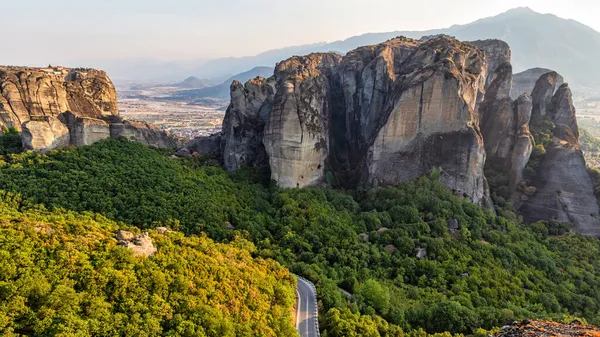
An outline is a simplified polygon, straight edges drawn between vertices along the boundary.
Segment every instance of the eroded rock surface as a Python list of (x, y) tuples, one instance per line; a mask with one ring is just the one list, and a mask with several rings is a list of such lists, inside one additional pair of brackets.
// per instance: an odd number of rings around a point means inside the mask
[(23, 123), (21, 137), (24, 150), (41, 150), (43, 153), (57, 148), (68, 146), (70, 143), (70, 137), (68, 128), (57, 118), (53, 116), (40, 116)]
[(264, 127), (271, 113), (275, 91), (273, 78), (268, 80), (261, 77), (258, 77), (249, 81), (244, 85), (237, 81), (233, 82), (231, 86), (231, 101), (226, 113), (223, 123), (221, 139), (221, 151), (225, 168), (231, 171), (236, 170), (243, 166), (259, 166), (267, 163), (267, 158), (263, 142)]
[(486, 183), (482, 173), (485, 155), (476, 108), (478, 97), (483, 97), (488, 66), (484, 52), (475, 46), (443, 36), (420, 41), (403, 38), (396, 38), (381, 44), (358, 48), (343, 57), (334, 53), (324, 53), (292, 58), (279, 63), (269, 84), (259, 79), (242, 86), (236, 83), (232, 84), (232, 101), (225, 118), (223, 134), (223, 159), (228, 170), (256, 162), (261, 156), (260, 139), (264, 146), (273, 178), (283, 187), (300, 187), (324, 184), (328, 174), (344, 185), (394, 185), (441, 167), (441, 180), (452, 188), (463, 192), (480, 204), (487, 199)]
[(165, 131), (149, 123), (124, 120), (114, 122), (110, 123), (110, 138), (118, 138), (122, 137), (130, 141), (138, 142), (153, 147), (175, 149), (179, 147), (179, 143), (178, 140), (172, 137)]
[(69, 145), (78, 146), (89, 145), (112, 136), (125, 138), (152, 146), (164, 148), (178, 148), (178, 141), (162, 131), (147, 123), (124, 121), (118, 115), (115, 87), (104, 71), (90, 69), (72, 69), (61, 67), (44, 68), (10, 67), (0, 66), (0, 127), (13, 127), (22, 132), (22, 140), (24, 149), (44, 152)]
[(222, 134), (218, 133), (209, 136), (201, 137), (197, 137), (187, 143), (175, 153), (178, 156), (190, 156), (196, 153), (199, 155), (211, 155), (215, 154), (220, 155), (221, 147), (221, 142)]
[(0, 126), (13, 127), (21, 131), (22, 124), (42, 116), (52, 116), (56, 117), (62, 113), (69, 111), (78, 116), (82, 117), (99, 118), (105, 116), (115, 116), (119, 114), (116, 103), (116, 90), (105, 72), (92, 69), (72, 69), (60, 67), (46, 68), (8, 67), (0, 66)]
[[(546, 145), (546, 153), (542, 161), (532, 184), (536, 188), (535, 193), (524, 200), (519, 210), (527, 222), (532, 222), (540, 220), (553, 220), (572, 223), (575, 231), (585, 235), (600, 236), (600, 222), (598, 202), (594, 194), (593, 184), (587, 170), (585, 160), (579, 145), (579, 139), (578, 128), (570, 90), (567, 84), (563, 84), (549, 101), (547, 95), (556, 76), (552, 73), (543, 76), (535, 86), (533, 99), (534, 105), (533, 114), (546, 114), (550, 116), (555, 125), (551, 142)], [(538, 90), (538, 85), (543, 88)]]
[[(519, 73), (513, 75), (513, 79), (512, 86), (510, 93), (511, 98), (515, 100), (524, 93), (531, 95), (537, 81), (542, 75), (552, 72), (552, 70), (544, 68), (532, 68)], [(564, 79), (561, 75), (557, 80), (556, 87), (557, 88), (564, 83)]]

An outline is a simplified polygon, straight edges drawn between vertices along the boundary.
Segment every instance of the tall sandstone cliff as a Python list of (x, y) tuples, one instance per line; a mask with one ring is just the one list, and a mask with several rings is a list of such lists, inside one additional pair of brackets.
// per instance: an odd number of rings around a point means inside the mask
[(437, 37), (424, 41), (398, 38), (376, 45), (359, 48), (343, 56), (333, 53), (322, 53), (290, 58), (278, 64), (273, 77), (268, 80), (257, 78), (244, 85), (232, 83), (232, 101), (225, 118), (222, 139), (223, 160), (227, 169), (234, 170), (245, 165), (269, 164), (273, 180), (285, 188), (324, 185), (327, 175), (339, 184), (350, 186), (364, 185), (373, 186), (397, 184), (440, 168), (443, 183), (481, 204), (488, 204), (487, 185), (483, 172), (485, 154), (476, 107), (485, 90), (488, 65), (483, 51), (478, 47), (446, 37)]
[(44, 152), (50, 150), (71, 145), (77, 146), (88, 145), (100, 140), (111, 137), (121, 137), (158, 147), (173, 148), (177, 147), (177, 141), (161, 131), (145, 123), (138, 123), (126, 121), (120, 118), (118, 113), (116, 91), (111, 81), (105, 72), (92, 69), (72, 69), (61, 67), (37, 68), (0, 66), (0, 127), (12, 127), (21, 132), (24, 149)]
[[(440, 169), (442, 182), (458, 193), (483, 206), (492, 208), (484, 166), (507, 175), (509, 196), (527, 221), (555, 220), (573, 223), (575, 230), (586, 235), (599, 236), (598, 205), (579, 145), (577, 123), (569, 87), (557, 73), (537, 68), (513, 76), (508, 45), (502, 41), (490, 40), (465, 43), (446, 36), (438, 36), (415, 40), (399, 37), (380, 44), (358, 48), (343, 56), (333, 53), (322, 53), (290, 58), (278, 64), (270, 79), (256, 78), (245, 84), (234, 82), (231, 87), (231, 104), (227, 111), (220, 140), (221, 153), (227, 170), (235, 170), (243, 166), (270, 166), (272, 179), (284, 187), (318, 186), (327, 183), (349, 187), (395, 185), (417, 176), (429, 174), (433, 169)], [(533, 134), (541, 118), (553, 124), (552, 139), (546, 146), (546, 154), (538, 165), (534, 180), (524, 177), (535, 145)]]

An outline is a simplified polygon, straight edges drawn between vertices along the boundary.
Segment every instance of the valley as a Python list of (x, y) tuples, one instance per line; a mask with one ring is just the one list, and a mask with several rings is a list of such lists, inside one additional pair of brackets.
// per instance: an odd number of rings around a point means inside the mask
[(200, 136), (206, 136), (220, 131), (226, 107), (229, 103), (228, 99), (212, 98), (203, 99), (194, 102), (172, 96), (173, 94), (188, 90), (175, 87), (148, 85), (124, 85), (117, 87), (117, 96), (119, 107), (119, 112), (123, 117), (128, 119), (149, 122), (177, 137), (188, 139)]

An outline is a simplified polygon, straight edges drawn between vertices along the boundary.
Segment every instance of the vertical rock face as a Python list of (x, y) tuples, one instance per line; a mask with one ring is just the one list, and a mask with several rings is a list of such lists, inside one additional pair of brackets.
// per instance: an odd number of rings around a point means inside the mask
[(265, 164), (267, 160), (263, 143), (263, 132), (265, 124), (271, 113), (274, 96), (274, 81), (259, 77), (249, 81), (244, 85), (237, 81), (233, 82), (231, 86), (231, 102), (227, 110), (223, 123), (221, 140), (223, 161), (226, 169), (231, 171), (236, 170), (243, 166), (253, 166)]
[(555, 125), (552, 140), (546, 147), (546, 154), (541, 163), (533, 183), (537, 190), (535, 194), (525, 200), (519, 209), (526, 221), (531, 222), (539, 220), (557, 220), (563, 222), (571, 222), (577, 232), (585, 235), (600, 236), (600, 228), (599, 207), (595, 196), (591, 179), (587, 171), (585, 161), (579, 145), (578, 130), (571, 92), (567, 84), (563, 84), (552, 98), (548, 100), (547, 96), (557, 76), (552, 72), (541, 77), (534, 90), (533, 105), (533, 113), (550, 116)]
[(20, 130), (22, 124), (36, 117), (43, 116), (56, 116), (67, 111), (81, 117), (99, 118), (103, 116), (115, 116), (119, 114), (116, 104), (116, 90), (105, 72), (91, 69), (71, 69), (59, 67), (51, 68), (0, 67), (0, 122), (1, 126), (13, 127)]
[(516, 132), (518, 131), (516, 114), (513, 108), (513, 103), (509, 96), (511, 81), (512, 83), (512, 66), (508, 63), (504, 63), (496, 69), (493, 82), (490, 85), (483, 101), (480, 106), (481, 122), (481, 129), (484, 139), (488, 162), (500, 169), (509, 169)]
[(273, 180), (277, 181), (280, 186), (287, 187), (301, 187), (315, 185), (323, 181), (325, 169), (325, 164), (329, 151), (329, 141), (330, 95), (331, 89), (329, 84), (332, 68), (340, 63), (341, 55), (331, 54), (312, 54), (305, 57), (294, 57), (278, 64), (275, 71), (278, 79), (277, 92), (275, 96), (271, 113), (265, 128), (263, 141), (268, 156)]
[(523, 180), (523, 172), (530, 158), (533, 149), (532, 136), (529, 127), (533, 104), (530, 96), (526, 94), (521, 94), (514, 103), (514, 108), (516, 121), (516, 131), (515, 140), (512, 151), (512, 155), (510, 159), (509, 184), (509, 189), (514, 199), (517, 187)]
[(461, 191), (480, 204), (487, 200), (487, 189), (483, 171), (485, 154), (476, 106), (479, 97), (483, 97), (488, 66), (483, 50), (447, 37), (436, 37), (425, 41), (397, 38), (378, 45), (361, 47), (343, 56), (331, 53), (294, 57), (279, 64), (267, 90), (264, 82), (232, 85), (232, 101), (224, 122), (222, 150), (226, 167), (231, 170), (248, 164), (260, 157), (256, 139), (262, 139), (274, 180), (286, 187), (312, 186), (324, 183), (326, 174), (334, 175), (340, 183), (355, 186), (359, 184), (375, 185), (400, 183), (438, 168), (442, 170), (442, 181), (452, 188)]
[(492, 39), (487, 40), (481, 40), (469, 42), (472, 44), (482, 49), (487, 57), (488, 62), (486, 82), (486, 88), (489, 87), (494, 80), (497, 75), (496, 71), (501, 64), (511, 63), (511, 50), (509, 46), (506, 42), (500, 40)]
[(484, 203), (487, 194), (485, 179), (482, 174), (485, 157), (483, 142), (478, 126), (478, 118), (475, 107), (479, 93), (483, 92), (487, 66), (484, 55), (478, 48), (449, 39), (437, 38), (420, 44), (414, 52), (400, 64), (400, 76), (395, 77), (387, 98), (381, 125), (367, 154), (364, 165), (367, 169), (366, 182), (372, 185), (391, 185), (398, 184), (414, 177), (426, 174), (435, 168), (442, 168), (441, 180), (450, 188), (461, 191), (478, 203)]
[(550, 106), (559, 81), (562, 81), (562, 76), (553, 71), (548, 73), (544, 74), (537, 80), (535, 85), (532, 91), (531, 95), (533, 99), (533, 109), (532, 114), (534, 115), (545, 116), (548, 112)]
[[(517, 99), (521, 94), (525, 93), (531, 95), (537, 81), (542, 75), (552, 72), (552, 70), (543, 68), (533, 68), (524, 71), (520, 73), (513, 75), (513, 80), (510, 95), (512, 99)], [(558, 87), (564, 83), (564, 79), (561, 76), (557, 78), (557, 82), (556, 87)]]

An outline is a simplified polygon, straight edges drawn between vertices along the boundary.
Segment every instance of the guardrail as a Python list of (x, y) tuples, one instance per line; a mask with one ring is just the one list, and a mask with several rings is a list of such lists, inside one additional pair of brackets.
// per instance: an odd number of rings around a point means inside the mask
[[(318, 314), (318, 302), (316, 299), (315, 301), (314, 313), (315, 317), (315, 324), (316, 328), (317, 336), (321, 337), (320, 332)], [(300, 279), (307, 283), (313, 290), (316, 298), (317, 291), (315, 285), (310, 281), (309, 280), (298, 275), (293, 275), (295, 276), (299, 279)]]

